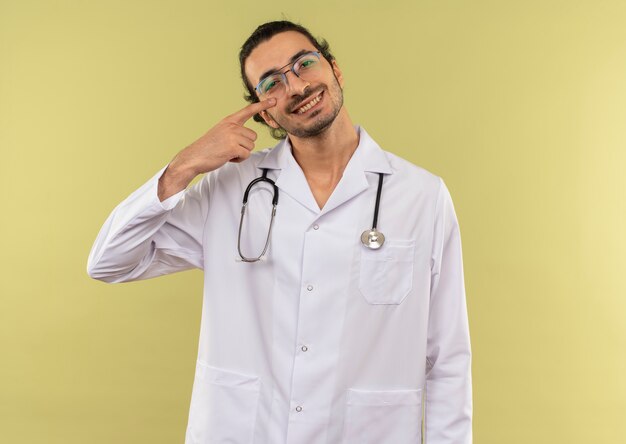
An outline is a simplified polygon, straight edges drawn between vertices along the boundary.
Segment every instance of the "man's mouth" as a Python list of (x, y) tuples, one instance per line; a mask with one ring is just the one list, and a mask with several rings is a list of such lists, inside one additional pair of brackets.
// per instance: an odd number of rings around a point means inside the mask
[(294, 110), (293, 113), (299, 115), (304, 114), (311, 110), (312, 108), (316, 107), (322, 99), (323, 95), (323, 91), (321, 91), (314, 97), (309, 101), (304, 104), (303, 104)]

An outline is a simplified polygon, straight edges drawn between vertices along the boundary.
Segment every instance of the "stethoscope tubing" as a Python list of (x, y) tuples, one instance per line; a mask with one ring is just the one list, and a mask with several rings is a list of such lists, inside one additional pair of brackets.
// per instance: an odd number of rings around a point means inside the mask
[[(268, 248), (278, 203), (279, 193), (279, 189), (273, 180), (267, 177), (267, 169), (263, 169), (263, 175), (250, 182), (244, 193), (241, 215), (238, 232), (238, 252), (242, 261), (247, 262), (255, 262), (260, 260), (265, 254)], [(241, 237), (244, 215), (245, 215), (249, 194), (252, 187), (259, 182), (266, 182), (272, 185), (273, 189), (272, 210), (269, 228), (268, 229), (268, 233), (262, 253), (256, 258), (251, 258), (244, 256), (241, 250)]]
[[(279, 196), (279, 190), (275, 182), (267, 177), (268, 169), (263, 169), (263, 174), (249, 183), (244, 193), (238, 232), (238, 239), (237, 243), (239, 256), (243, 262), (257, 262), (264, 256), (269, 246), (272, 229), (276, 213)], [(262, 253), (257, 258), (249, 258), (242, 254), (241, 247), (241, 238), (243, 223), (249, 196), (252, 187), (259, 182), (266, 182), (272, 185), (274, 192), (272, 202), (272, 211), (268, 233)], [(384, 173), (378, 173), (379, 177), (372, 226), (371, 230), (367, 230), (362, 234), (361, 239), (364, 246), (371, 249), (377, 249), (381, 247), (384, 242), (384, 235), (377, 230), (377, 226), (380, 206), (380, 201), (382, 192)]]
[(383, 173), (378, 173), (379, 175), (379, 179), (376, 198), (375, 205), (373, 220), (372, 227), (372, 231), (376, 230), (377, 226), (381, 195), (382, 191), (383, 179)]

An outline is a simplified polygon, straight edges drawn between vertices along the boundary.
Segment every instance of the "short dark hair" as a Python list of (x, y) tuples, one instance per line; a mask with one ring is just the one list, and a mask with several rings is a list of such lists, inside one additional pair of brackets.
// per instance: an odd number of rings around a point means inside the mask
[[(246, 91), (243, 98), (250, 103), (258, 102), (259, 100), (255, 93), (254, 87), (247, 78), (245, 71), (245, 62), (253, 50), (260, 44), (283, 32), (292, 31), (298, 32), (306, 37), (311, 43), (323, 56), (330, 63), (334, 60), (334, 56), (330, 52), (329, 43), (323, 39), (316, 39), (304, 26), (289, 21), (284, 20), (280, 21), (274, 21), (265, 23), (257, 27), (255, 31), (250, 35), (241, 48), (239, 56), (241, 75)], [(276, 129), (270, 127), (259, 114), (255, 114), (253, 119), (269, 127), (271, 135), (276, 139), (280, 139), (286, 136), (285, 131), (280, 128)]]

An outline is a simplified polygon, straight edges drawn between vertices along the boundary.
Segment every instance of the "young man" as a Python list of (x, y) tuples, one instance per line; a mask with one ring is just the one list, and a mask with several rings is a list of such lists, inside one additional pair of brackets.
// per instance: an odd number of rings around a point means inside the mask
[[(343, 104), (344, 75), (325, 44), (317, 41), (304, 27), (283, 21), (261, 25), (244, 44), (240, 56), (242, 75), (252, 103), (219, 122), (113, 210), (98, 235), (88, 260), (88, 275), (106, 282), (124, 282), (145, 279), (196, 267), (204, 270), (205, 284), (198, 357), (185, 443), (412, 444), (422, 442), (422, 403), (427, 444), (464, 444), (472, 442), (471, 354), (464, 286), (460, 233), (451, 197), (442, 179), (384, 150), (360, 127), (354, 126)], [(243, 124), (253, 116), (284, 136), (274, 148), (252, 153), (256, 134)], [(199, 182), (187, 189), (194, 176), (206, 173)]]

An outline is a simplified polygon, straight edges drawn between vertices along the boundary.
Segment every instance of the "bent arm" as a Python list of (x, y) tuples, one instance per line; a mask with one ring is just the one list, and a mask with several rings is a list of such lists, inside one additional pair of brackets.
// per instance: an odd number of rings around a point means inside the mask
[(460, 230), (450, 194), (442, 179), (441, 182), (435, 218), (435, 231), (433, 248), (430, 305), (428, 330), (425, 419), (425, 435), (427, 444), (470, 444), (472, 440), (472, 391), (470, 339), (464, 282)]
[(91, 249), (87, 264), (87, 272), (92, 278), (111, 283), (140, 280), (194, 268), (203, 268), (202, 237), (209, 204), (209, 177), (205, 176), (189, 189), (179, 191), (161, 202), (159, 198), (159, 180), (167, 168), (167, 165), (116, 207), (105, 221)]

